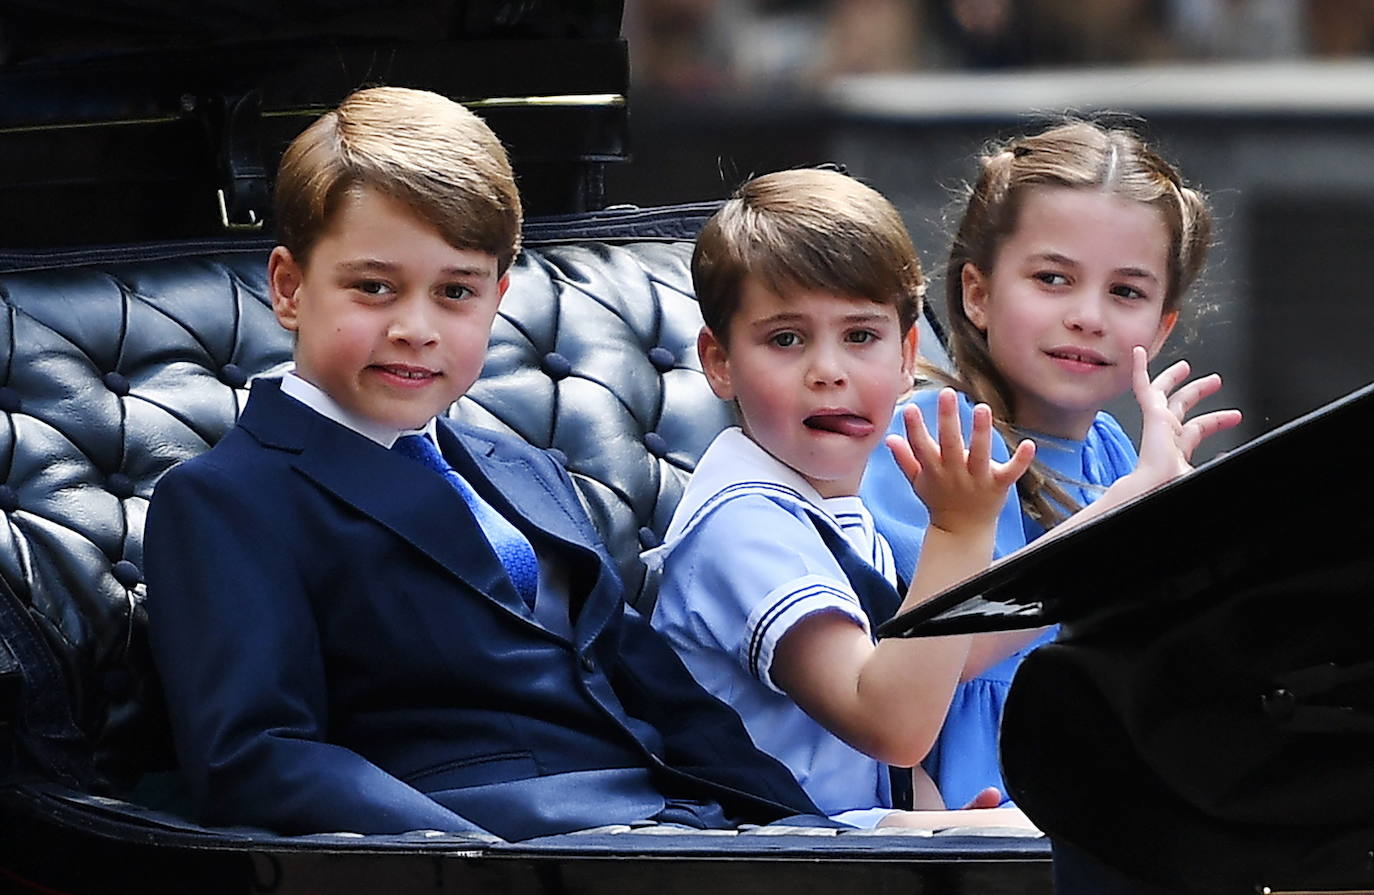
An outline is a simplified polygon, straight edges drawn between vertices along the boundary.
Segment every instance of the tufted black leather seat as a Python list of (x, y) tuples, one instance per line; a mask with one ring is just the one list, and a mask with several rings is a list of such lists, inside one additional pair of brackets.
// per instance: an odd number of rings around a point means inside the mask
[[(361, 839), (349, 833), (283, 838), (260, 831), (201, 827), (172, 812), (137, 805), (173, 764), (159, 686), (147, 652), (141, 566), (143, 520), (155, 483), (173, 464), (207, 449), (233, 425), (250, 379), (287, 363), (291, 341), (272, 316), (265, 290), (266, 242), (216, 242), (0, 255), (0, 608), (0, 889), (25, 878), (53, 890), (87, 892), (477, 890), (554, 893), (595, 864), (595, 883), (632, 890), (694, 891), (778, 884), (829, 891), (838, 885), (909, 886), (908, 863), (982, 892), (993, 878), (1020, 891), (1048, 891), (1047, 843), (1008, 837), (817, 835), (691, 836), (670, 830), (600, 829), (528, 843), (489, 843), (432, 831)], [(661, 536), (696, 458), (732, 415), (709, 391), (694, 352), (700, 318), (689, 280), (690, 241), (714, 205), (600, 212), (532, 223), (491, 340), (483, 376), (450, 413), (516, 433), (565, 463), (627, 582), (630, 599), (647, 611), (655, 594), (636, 555)], [(688, 854), (719, 857), (705, 877), (679, 874), (677, 858)], [(923, 349), (940, 360), (939, 343), (924, 321)], [(584, 858), (613, 855), (620, 870)], [(827, 855), (832, 870), (818, 873), (817, 855)], [(867, 852), (881, 852), (881, 860), (855, 862)]]
[[(143, 520), (155, 483), (171, 466), (210, 447), (232, 426), (252, 378), (289, 362), (291, 339), (275, 322), (265, 288), (266, 242), (174, 245), (0, 258), (0, 406), (0, 513), (0, 746), (8, 740), (7, 776), (29, 773), (89, 792), (124, 793), (144, 772), (168, 766), (171, 758), (156, 678), (147, 654), (141, 569)], [(554, 455), (569, 470), (641, 610), (651, 609), (654, 589), (637, 557), (640, 550), (658, 543), (695, 461), (732, 413), (710, 393), (694, 353), (701, 317), (689, 284), (690, 239), (714, 206), (603, 212), (531, 224), (494, 332), (482, 378), (450, 412), (483, 425), (511, 431)]]

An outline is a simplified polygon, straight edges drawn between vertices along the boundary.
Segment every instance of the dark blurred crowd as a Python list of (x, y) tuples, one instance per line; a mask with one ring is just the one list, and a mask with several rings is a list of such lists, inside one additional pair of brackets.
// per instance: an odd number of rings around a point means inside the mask
[(684, 92), (805, 87), (847, 74), (953, 69), (987, 69), (1081, 65), (1118, 65), (1211, 60), (1247, 61), (1358, 56), (1374, 52), (1374, 0), (626, 0), (624, 22), (636, 84), (644, 88)]

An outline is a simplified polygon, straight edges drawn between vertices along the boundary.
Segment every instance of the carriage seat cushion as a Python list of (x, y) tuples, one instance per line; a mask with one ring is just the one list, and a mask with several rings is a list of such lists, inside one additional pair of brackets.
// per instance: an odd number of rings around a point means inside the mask
[[(210, 447), (231, 427), (245, 402), (250, 378), (289, 363), (292, 341), (272, 315), (265, 282), (268, 242), (159, 246), (1, 259), (10, 269), (0, 275), (0, 491), (0, 677), (0, 742), (9, 739), (7, 762), (91, 791), (120, 791), (143, 773), (171, 761), (165, 722), (146, 644), (141, 550), (144, 516), (156, 482), (173, 465)], [(696, 457), (730, 418), (730, 409), (712, 396), (694, 358), (700, 319), (689, 278), (690, 239), (711, 207), (596, 214), (532, 224), (493, 332), (482, 378), (449, 413), (479, 424), (509, 431), (546, 450), (570, 471), (636, 602), (653, 599), (637, 554), (663, 531)]]
[[(171, 764), (169, 738), (146, 642), (142, 547), (143, 519), (156, 482), (171, 466), (210, 447), (231, 427), (245, 402), (250, 378), (287, 365), (292, 341), (272, 315), (264, 277), (270, 241), (181, 244), (0, 257), (0, 542), (0, 758), (8, 767), (93, 792), (121, 793), (144, 773)], [(449, 412), (468, 421), (517, 434), (567, 467), (626, 582), (628, 597), (644, 610), (651, 608), (654, 582), (647, 579), (638, 552), (659, 542), (695, 461), (733, 415), (710, 391), (694, 353), (701, 317), (689, 281), (690, 240), (715, 206), (704, 204), (663, 209), (610, 211), (531, 223), (493, 332), (482, 377)]]

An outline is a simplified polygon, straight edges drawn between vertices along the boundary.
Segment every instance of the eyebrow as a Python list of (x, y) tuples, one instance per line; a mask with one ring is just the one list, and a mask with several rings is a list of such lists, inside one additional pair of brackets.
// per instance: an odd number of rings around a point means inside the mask
[[(1068, 266), (1079, 267), (1078, 262), (1068, 256), (1055, 252), (1039, 252), (1029, 257), (1031, 261), (1043, 261)], [(1157, 282), (1159, 278), (1156, 274), (1146, 268), (1132, 267), (1115, 268), (1113, 273), (1119, 276), (1138, 279), (1146, 279)]]
[[(750, 325), (759, 328), (782, 324), (794, 324), (800, 322), (804, 322), (809, 319), (806, 315), (793, 312), (781, 312), (765, 318), (753, 321)], [(885, 315), (879, 312), (857, 312), (844, 315), (841, 319), (847, 323), (861, 323), (887, 319)]]
[[(370, 272), (393, 273), (400, 269), (400, 265), (379, 259), (364, 258), (341, 262), (338, 266), (339, 270), (352, 273), (366, 273)], [(481, 265), (476, 266), (452, 266), (441, 268), (439, 273), (445, 276), (462, 277), (481, 277), (492, 273), (491, 268)]]

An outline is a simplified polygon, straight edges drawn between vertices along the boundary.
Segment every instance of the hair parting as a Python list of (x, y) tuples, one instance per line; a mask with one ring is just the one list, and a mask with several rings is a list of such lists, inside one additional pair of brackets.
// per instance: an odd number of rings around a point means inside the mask
[[(962, 271), (967, 264), (990, 276), (1000, 246), (1015, 232), (1021, 207), (1029, 190), (1042, 186), (1100, 190), (1153, 207), (1161, 214), (1169, 239), (1163, 311), (1176, 312), (1202, 268), (1211, 235), (1211, 217), (1204, 196), (1184, 184), (1177, 170), (1142, 141), (1134, 132), (1083, 121), (1068, 121), (1034, 135), (991, 146), (979, 160), (980, 174), (971, 189), (953, 241), (945, 273), (945, 308), (953, 376), (932, 366), (922, 366), (923, 376), (951, 385), (992, 409), (995, 425), (1011, 444), (1023, 436), (1017, 428), (1011, 389), (990, 358), (986, 334), (970, 321), (963, 310)], [(1023, 510), (1047, 529), (1080, 508), (1042, 464), (1037, 461), (1017, 483)]]

